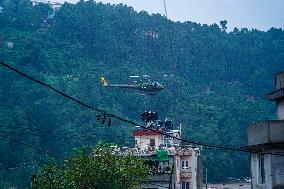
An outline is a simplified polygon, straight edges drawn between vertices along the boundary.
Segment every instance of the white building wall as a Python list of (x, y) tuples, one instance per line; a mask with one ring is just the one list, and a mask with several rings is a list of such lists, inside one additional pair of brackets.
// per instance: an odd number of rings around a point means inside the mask
[[(192, 149), (191, 148), (192, 154), (188, 156), (182, 156), (176, 155), (175, 158), (175, 165), (176, 189), (181, 189), (182, 187), (182, 182), (189, 182), (190, 184), (190, 189), (197, 189), (197, 157), (199, 154), (199, 150), (195, 151), (196, 150)], [(191, 167), (187, 170), (188, 169), (181, 169), (182, 165), (182, 161), (183, 161), (186, 160), (189, 162), (189, 167)], [(189, 172), (191, 173), (191, 177), (187, 178), (182, 178), (181, 175), (182, 173), (186, 173), (184, 172)]]
[(271, 155), (269, 154), (265, 154), (264, 157), (264, 162), (265, 178), (265, 182), (262, 184), (260, 180), (260, 176), (259, 161), (259, 155), (255, 153), (252, 153), (251, 156), (251, 169), (252, 185), (252, 189), (272, 189), (272, 185), (271, 168)]
[(193, 150), (192, 157), (191, 162), (192, 160), (192, 169), (191, 167), (192, 175), (192, 189), (196, 189), (197, 187), (197, 156), (198, 154), (194, 151), (196, 150)]
[(154, 139), (155, 141), (155, 149), (158, 149), (159, 145), (162, 144), (163, 144), (163, 139), (162, 135), (149, 135), (149, 136), (144, 135), (142, 136), (135, 136), (136, 144), (137, 147), (141, 149), (145, 149), (147, 150), (150, 145), (150, 139)]

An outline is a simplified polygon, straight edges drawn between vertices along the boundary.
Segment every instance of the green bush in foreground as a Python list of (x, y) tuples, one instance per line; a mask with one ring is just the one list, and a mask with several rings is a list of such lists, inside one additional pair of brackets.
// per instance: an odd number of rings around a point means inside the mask
[(95, 147), (90, 154), (87, 153), (86, 148), (82, 148), (80, 151), (76, 151), (70, 159), (65, 161), (62, 165), (55, 164), (45, 165), (39, 173), (33, 176), (32, 180), (33, 184), (32, 188), (41, 189), (51, 188), (54, 189), (88, 189), (92, 188), (97, 189), (125, 189), (132, 188), (139, 185), (147, 178), (148, 172), (148, 168), (144, 161), (133, 156), (129, 155), (121, 156), (113, 155), (111, 149), (104, 147)]

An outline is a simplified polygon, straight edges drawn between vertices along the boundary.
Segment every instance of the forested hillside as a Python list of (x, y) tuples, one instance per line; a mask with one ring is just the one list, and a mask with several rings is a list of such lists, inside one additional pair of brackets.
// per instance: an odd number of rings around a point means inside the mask
[[(75, 5), (66, 3), (56, 12), (46, 4), (33, 5), (29, 0), (0, 0), (0, 59), (30, 75), (86, 103), (140, 123), (140, 114), (146, 110), (157, 111), (162, 119), (169, 117), (178, 125), (183, 124), (183, 136), (192, 140), (210, 144), (242, 147), (246, 145), (246, 131), (247, 125), (260, 120), (275, 118), (273, 104), (265, 99), (265, 95), (274, 88), (274, 73), (284, 69), (284, 30), (273, 28), (266, 32), (243, 28), (228, 32), (218, 25), (203, 25), (191, 22), (172, 22), (160, 14), (150, 15), (145, 12), (135, 12), (133, 8), (122, 5), (107, 5), (90, 0), (86, 2), (82, 0)], [(117, 143), (121, 145), (134, 145), (131, 136), (132, 126), (114, 119), (110, 127), (103, 125), (96, 120), (96, 113), (82, 107), (59, 96), (53, 92), (0, 66), (0, 133), (48, 150), (55, 153), (68, 157), (72, 148), (95, 144), (99, 141)], [(41, 166), (40, 162), (49, 161), (50, 157), (39, 152), (8, 140), (0, 138), (0, 186), (28, 186), (30, 182), (29, 176)], [(249, 176), (249, 167), (248, 154), (204, 148), (204, 161), (208, 166), (210, 181), (220, 181), (230, 177), (243, 178)], [(129, 76), (148, 74), (167, 88), (155, 96), (142, 96), (137, 93), (120, 89), (106, 89), (101, 86), (99, 79), (103, 74), (110, 83), (130, 83)], [(174, 77), (163, 78), (163, 74), (173, 74)]]

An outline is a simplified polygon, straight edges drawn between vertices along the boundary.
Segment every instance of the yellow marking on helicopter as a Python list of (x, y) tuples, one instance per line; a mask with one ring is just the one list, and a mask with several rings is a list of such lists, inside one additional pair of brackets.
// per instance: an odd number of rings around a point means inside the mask
[(103, 86), (107, 86), (108, 85), (106, 80), (103, 76), (100, 78)]

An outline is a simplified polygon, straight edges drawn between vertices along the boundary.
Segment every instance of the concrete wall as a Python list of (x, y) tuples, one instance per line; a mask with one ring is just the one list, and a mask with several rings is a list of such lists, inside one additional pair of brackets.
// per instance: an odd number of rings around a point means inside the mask
[(284, 120), (284, 97), (283, 99), (276, 101), (276, 106), (277, 116), (279, 120)]
[(203, 187), (203, 168), (202, 163), (203, 157), (201, 153), (197, 158), (197, 176), (196, 181), (197, 179), (197, 189), (202, 189)]
[(271, 155), (271, 164), (272, 162), (271, 169), (272, 185), (272, 189), (284, 189), (284, 149), (274, 149), (273, 148), (272, 153), (277, 154), (282, 154), (282, 156)]
[(169, 187), (171, 183), (170, 180), (170, 175), (168, 174), (164, 174), (162, 175), (158, 175), (150, 176), (146, 182), (141, 185), (142, 186), (137, 189), (149, 189), (151, 188), (164, 189)]
[(257, 123), (248, 127), (248, 146), (252, 146), (257, 145), (271, 143), (277, 143), (284, 142), (284, 120), (271, 120), (269, 121), (265, 121)]
[[(252, 185), (252, 189), (284, 189), (284, 156), (279, 156), (269, 154), (265, 154), (264, 157), (265, 180), (265, 184), (261, 184), (259, 180), (259, 175), (258, 154), (252, 152), (251, 157), (251, 167)], [(281, 154), (281, 153), (284, 155), (284, 149), (274, 149), (265, 152)]]
[[(271, 175), (271, 166), (270, 164), (271, 160), (271, 156), (269, 155), (264, 155), (265, 179), (265, 184), (261, 184), (259, 178), (260, 173), (259, 171), (258, 154), (254, 153), (252, 153), (251, 156), (251, 169), (252, 185), (252, 189), (268, 189), (268, 187), (269, 186), (271, 186), (272, 182), (271, 177), (270, 177), (266, 175)], [(271, 188), (269, 188), (269, 189), (273, 189)]]
[(155, 139), (155, 148), (157, 149), (160, 144), (163, 144), (163, 136), (161, 135), (149, 135), (145, 136), (135, 136), (135, 139), (137, 143), (136, 145), (138, 145), (136, 146), (142, 149), (148, 149), (148, 147), (150, 144), (150, 139)]

